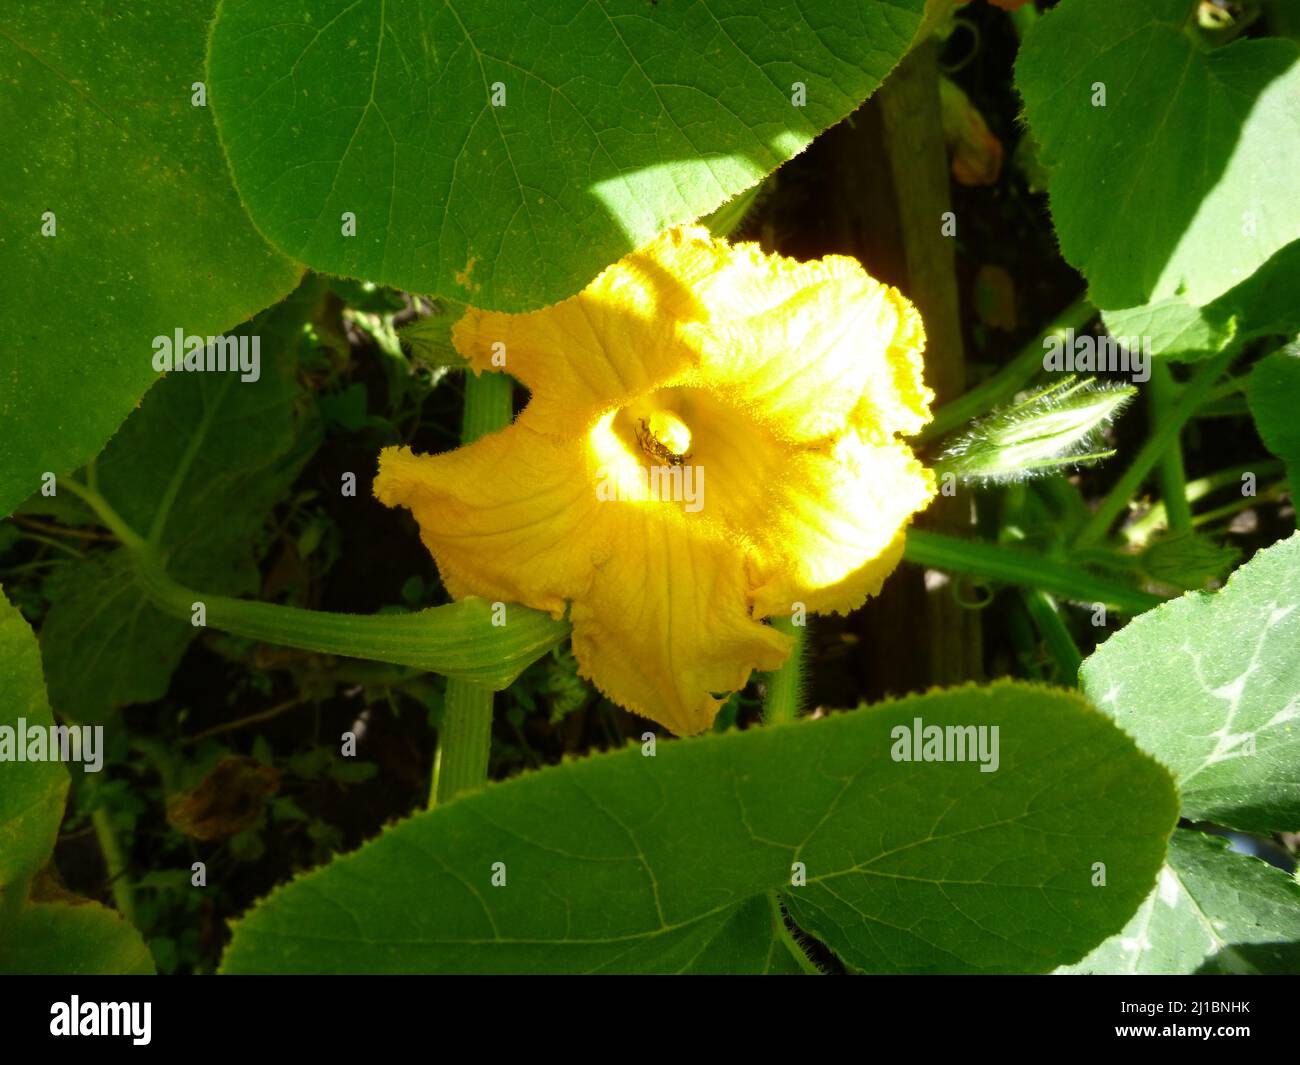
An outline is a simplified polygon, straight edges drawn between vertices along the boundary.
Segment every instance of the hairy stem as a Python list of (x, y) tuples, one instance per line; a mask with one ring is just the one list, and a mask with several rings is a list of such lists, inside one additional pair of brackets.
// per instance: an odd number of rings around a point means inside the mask
[(202, 604), (205, 625), (256, 640), (322, 653), (408, 666), (496, 689), (505, 688), (524, 668), (564, 639), (569, 626), (540, 612), (513, 605), (508, 626), (493, 626), (491, 605), (475, 599), (405, 614), (347, 615), (214, 595), (184, 587), (165, 573), (152, 546), (130, 528), (103, 497), (76, 482), (65, 481), (67, 488), (80, 497), (132, 555), (137, 580), (144, 592), (163, 613), (194, 624), (197, 604)]
[[(1187, 497), (1187, 487), (1180, 437), (1175, 433), (1160, 459), (1157, 471), (1161, 496), (1167, 514), (1170, 529), (1176, 533), (1186, 533), (1192, 530), (1192, 517), (1190, 503)], [(1149, 414), (1152, 426), (1159, 426), (1169, 414), (1176, 400), (1177, 387), (1166, 361), (1153, 359), (1151, 370)]]
[(792, 637), (794, 641), (790, 656), (780, 669), (767, 675), (763, 712), (764, 723), (770, 725), (782, 724), (795, 720), (801, 711), (802, 707), (806, 645), (806, 627), (794, 624), (790, 618), (772, 618), (772, 627)]
[(1083, 658), (1052, 596), (1040, 589), (1024, 589), (1022, 593), (1027, 610), (1034, 622), (1050, 655), (1057, 665), (1063, 684), (1076, 686)]
[(1141, 613), (1164, 601), (1161, 597), (1093, 575), (1070, 564), (1018, 549), (911, 528), (907, 534), (904, 559), (915, 564), (958, 574), (1000, 581), (1023, 587), (1041, 589), (1063, 599), (1085, 603), (1100, 603), (1127, 613)]
[(133, 887), (126, 875), (128, 861), (112, 825), (110, 812), (101, 806), (92, 813), (92, 824), (103, 857), (115, 907), (128, 922), (138, 927)]
[[(493, 694), (490, 689), (461, 678), (449, 677), (447, 684), (442, 724), (440, 729), (429, 802), (431, 808), (461, 793), (480, 789), (487, 782), (493, 711)], [(461, 439), (467, 445), (508, 425), (512, 418), (513, 381), (502, 372), (466, 375), (465, 400)]]
[(460, 793), (481, 789), (486, 782), (489, 760), (493, 707), (493, 692), (470, 682), (448, 679), (442, 722), (440, 727), (429, 802), (429, 808), (444, 803)]

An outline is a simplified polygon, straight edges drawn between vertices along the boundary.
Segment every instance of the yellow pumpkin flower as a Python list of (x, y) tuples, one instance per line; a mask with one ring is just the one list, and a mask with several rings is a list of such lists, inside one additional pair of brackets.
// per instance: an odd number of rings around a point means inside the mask
[(528, 405), (511, 426), (451, 452), (419, 457), (406, 448), (384, 449), (374, 493), (384, 504), (409, 507), (452, 595), (516, 602), (571, 618), (573, 651), (583, 673), (612, 700), (683, 735), (710, 726), (724, 693), (743, 686), (753, 669), (775, 670), (788, 655), (791, 640), (761, 620), (796, 612), (846, 612), (876, 593), (901, 557), (906, 523), (934, 496), (933, 478), (897, 436), (915, 433), (928, 421), (932, 394), (922, 381), (923, 328), (917, 311), (897, 291), (874, 280), (852, 259), (834, 256), (805, 264), (714, 238), (699, 227), (677, 227), (605, 270), (581, 293), (546, 309), (517, 315), (469, 309), (453, 329), (453, 343), (477, 374), (500, 364), (532, 391)]

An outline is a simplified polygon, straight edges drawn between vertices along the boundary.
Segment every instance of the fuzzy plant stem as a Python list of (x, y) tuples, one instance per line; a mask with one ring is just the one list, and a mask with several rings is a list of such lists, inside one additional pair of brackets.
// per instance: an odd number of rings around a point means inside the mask
[(1052, 596), (1039, 589), (1023, 589), (1022, 593), (1027, 611), (1037, 627), (1044, 644), (1059, 670), (1061, 683), (1070, 686), (1076, 686), (1083, 658)]
[[(1186, 478), (1180, 437), (1175, 434), (1160, 459), (1157, 471), (1161, 497), (1165, 507), (1170, 530), (1175, 533), (1186, 533), (1192, 530), (1192, 514), (1187, 492)], [(1152, 426), (1157, 426), (1168, 416), (1176, 400), (1178, 387), (1166, 362), (1155, 358), (1152, 362), (1148, 410)]]
[(956, 574), (1044, 590), (1061, 599), (1084, 603), (1101, 603), (1125, 613), (1139, 614), (1163, 602), (1161, 597), (1093, 574), (1068, 561), (1055, 559), (1030, 551), (912, 528), (907, 532), (903, 559), (916, 565)]
[(777, 671), (768, 674), (763, 709), (763, 720), (766, 725), (775, 725), (794, 721), (800, 712), (803, 696), (804, 672), (806, 645), (806, 626), (795, 625), (790, 618), (774, 618), (772, 622), (773, 627), (794, 639), (794, 645), (788, 659)]
[(92, 813), (92, 825), (103, 856), (112, 897), (117, 910), (129, 922), (138, 928), (134, 891), (126, 873), (129, 862), (112, 825), (110, 811), (101, 807)]
[[(481, 789), (487, 781), (491, 736), (494, 696), (492, 689), (467, 680), (448, 677), (442, 723), (440, 729), (429, 800), (430, 808), (448, 801), (458, 794)], [(504, 373), (467, 373), (461, 440), (466, 445), (509, 425), (512, 417), (512, 379)]]

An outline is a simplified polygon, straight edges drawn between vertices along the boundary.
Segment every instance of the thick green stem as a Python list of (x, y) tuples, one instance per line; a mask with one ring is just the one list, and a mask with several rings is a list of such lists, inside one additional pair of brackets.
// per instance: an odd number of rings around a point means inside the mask
[(492, 605), (476, 598), (413, 613), (360, 616), (311, 610), (209, 594), (180, 585), (165, 573), (152, 547), (130, 528), (100, 495), (72, 481), (64, 484), (87, 503), (132, 555), (137, 580), (154, 605), (170, 616), (262, 641), (322, 653), (408, 666), (498, 690), (507, 686), (524, 668), (566, 637), (569, 625), (540, 612), (512, 604), (507, 625), (495, 625)]
[(433, 775), (429, 807), (442, 804), (462, 792), (478, 790), (486, 783), (490, 750), (493, 710), (493, 692), (470, 682), (448, 679)]
[(484, 436), (508, 426), (512, 420), (513, 410), (513, 379), (505, 373), (487, 372), (478, 374), (467, 373), (466, 378), (461, 440), (462, 444), (470, 444)]
[(764, 723), (770, 725), (786, 723), (796, 719), (802, 709), (804, 662), (806, 647), (806, 626), (796, 625), (788, 618), (774, 618), (771, 623), (774, 628), (792, 637), (794, 644), (789, 657), (779, 670), (767, 675), (763, 714)]
[[(412, 613), (361, 616), (311, 610), (213, 595), (182, 587), (166, 575), (149, 552), (138, 552), (135, 557), (137, 576), (147, 594), (161, 610), (179, 619), (205, 625), (253, 639), (306, 650), (408, 666), (496, 689), (504, 688), (526, 667), (565, 637), (568, 626), (540, 612), (511, 605), (508, 626), (494, 626), (492, 605), (476, 598)], [(196, 605), (202, 605), (203, 616), (198, 619)]]
[(1132, 463), (1102, 502), (1077, 537), (1075, 547), (1089, 546), (1104, 537), (1117, 517), (1124, 511), (1146, 477), (1157, 464), (1169, 445), (1206, 396), (1234, 356), (1231, 347), (1207, 362), (1181, 391), (1177, 401), (1162, 420), (1152, 427), (1152, 432)]
[[(1187, 497), (1187, 487), (1180, 437), (1175, 433), (1160, 459), (1157, 470), (1161, 495), (1168, 517), (1170, 529), (1177, 533), (1187, 533), (1193, 528), (1190, 502)], [(1162, 360), (1154, 360), (1151, 369), (1149, 413), (1151, 426), (1158, 426), (1168, 416), (1176, 401), (1178, 387), (1173, 378), (1167, 363)]]
[(1076, 686), (1083, 658), (1052, 596), (1039, 589), (1024, 589), (1022, 593), (1026, 607), (1059, 671), (1062, 684)]
[(138, 927), (133, 888), (126, 874), (128, 861), (112, 825), (110, 812), (101, 806), (92, 812), (92, 823), (104, 860), (114, 905), (127, 921)]
[(1097, 314), (1093, 305), (1085, 299), (1080, 299), (1061, 311), (1039, 335), (1022, 347), (1015, 357), (988, 380), (938, 409), (932, 420), (915, 439), (918, 444), (929, 442), (961, 428), (974, 419), (1009, 401), (1042, 370), (1046, 342), (1053, 336), (1064, 337), (1067, 329), (1080, 329)]
[[(430, 807), (447, 801), (459, 793), (481, 789), (487, 781), (493, 713), (493, 695), (491, 690), (464, 679), (450, 677), (447, 683), (442, 724), (440, 729), (429, 802)], [(510, 424), (513, 411), (513, 380), (504, 373), (467, 374), (461, 443), (469, 444)]]
[(1101, 603), (1127, 613), (1141, 613), (1164, 601), (1161, 597), (1095, 576), (1072, 565), (1013, 548), (911, 528), (907, 534), (904, 559), (915, 564), (948, 572), (1000, 581), (1024, 587), (1042, 589), (1062, 599), (1085, 603)]
[(1007, 629), (1023, 672), (1029, 679), (1040, 682), (1044, 680), (1044, 672), (1040, 663), (1035, 632), (1023, 597), (1010, 600), (1010, 606), (1005, 617)]

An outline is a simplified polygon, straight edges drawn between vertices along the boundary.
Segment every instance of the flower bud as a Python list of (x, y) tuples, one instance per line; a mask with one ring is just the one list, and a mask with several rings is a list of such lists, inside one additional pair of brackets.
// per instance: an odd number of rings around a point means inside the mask
[(935, 467), (938, 474), (954, 473), (958, 479), (997, 483), (1010, 482), (1100, 460), (1114, 453), (1102, 446), (1101, 432), (1137, 392), (1133, 386), (1099, 385), (1093, 377), (1077, 381), (1071, 376), (1053, 386), (1020, 396), (1017, 401), (976, 422), (941, 455)]

